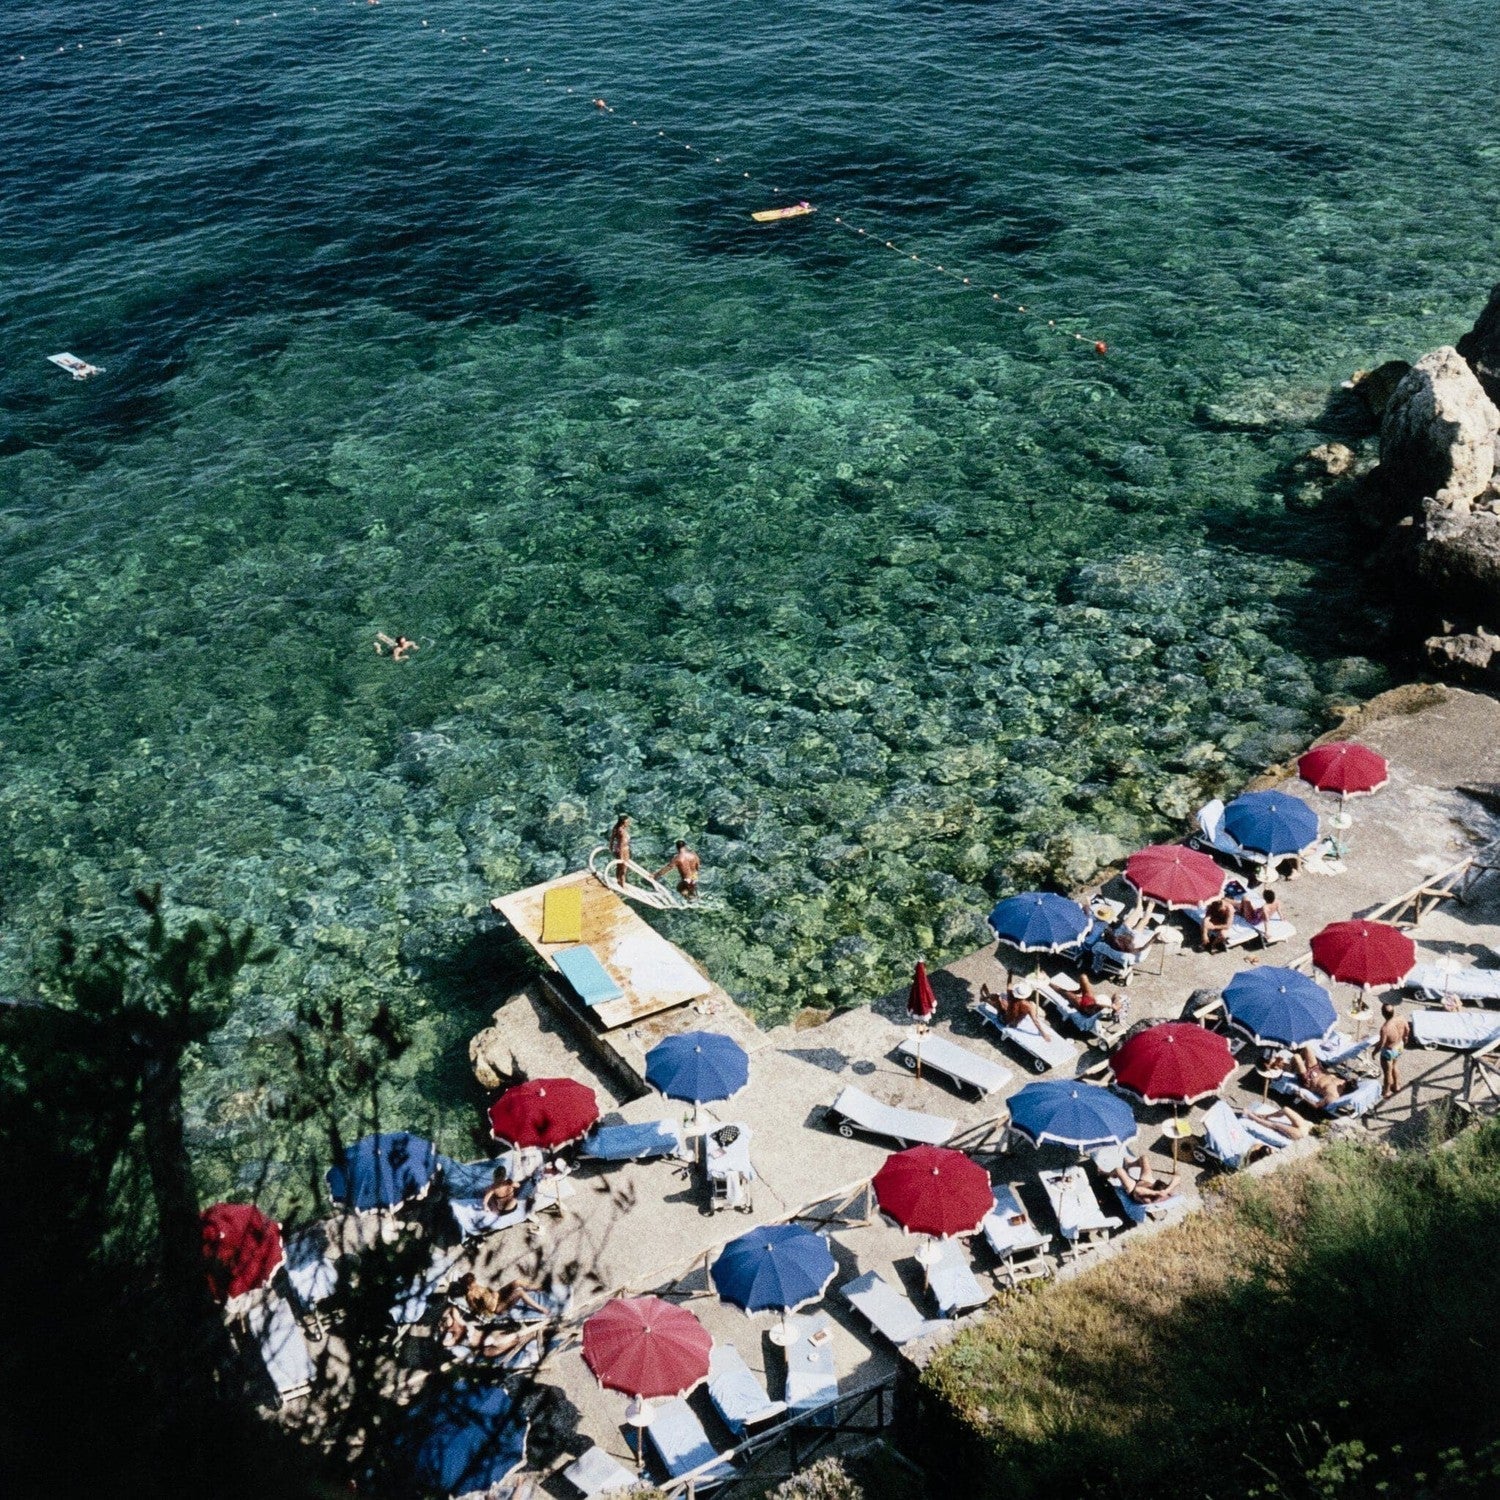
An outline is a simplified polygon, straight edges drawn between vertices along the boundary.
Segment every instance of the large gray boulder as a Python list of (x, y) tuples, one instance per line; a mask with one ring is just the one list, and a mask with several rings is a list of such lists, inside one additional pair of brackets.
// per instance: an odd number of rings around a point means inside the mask
[(1424, 356), (1399, 383), (1385, 411), (1381, 429), (1380, 476), (1388, 498), (1402, 514), (1412, 513), (1429, 497), (1447, 508), (1466, 512), (1491, 483), (1495, 466), (1495, 447), (1500, 428), (1500, 414), (1457, 349), (1447, 345)]
[(1428, 586), (1439, 612), (1450, 617), (1477, 619), (1492, 625), (1500, 624), (1500, 515), (1493, 510), (1451, 506), (1430, 498), (1423, 507), (1422, 535), (1418, 551), (1418, 572)]
[(1500, 283), (1492, 288), (1488, 304), (1481, 313), (1472, 330), (1459, 340), (1457, 351), (1470, 366), (1492, 402), (1500, 406)]

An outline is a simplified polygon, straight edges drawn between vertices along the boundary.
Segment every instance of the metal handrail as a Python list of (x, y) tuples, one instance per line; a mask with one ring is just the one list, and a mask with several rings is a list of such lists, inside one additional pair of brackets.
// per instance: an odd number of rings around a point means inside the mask
[[(894, 1421), (897, 1378), (893, 1378), (840, 1395), (828, 1402), (801, 1410), (766, 1431), (748, 1438), (689, 1472), (658, 1486), (663, 1494), (687, 1500), (697, 1500), (699, 1483), (709, 1479), (714, 1490), (722, 1495), (750, 1477), (746, 1465), (779, 1445), (788, 1446), (788, 1472), (794, 1472), (812, 1451), (841, 1434), (873, 1436), (885, 1431)], [(874, 1402), (875, 1425), (858, 1425), (854, 1419)], [(815, 1437), (810, 1447), (798, 1454), (798, 1435), (812, 1427)], [(738, 1462), (741, 1472), (727, 1479), (722, 1477), (722, 1466)], [(822, 1420), (831, 1409), (836, 1413), (833, 1423)], [(840, 1420), (837, 1408), (846, 1408)]]

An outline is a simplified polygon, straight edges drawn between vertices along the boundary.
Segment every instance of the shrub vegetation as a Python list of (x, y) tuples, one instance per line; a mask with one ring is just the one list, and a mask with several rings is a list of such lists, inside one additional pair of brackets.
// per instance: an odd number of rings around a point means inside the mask
[(1500, 1128), (1499, 1121), (1466, 1132), (1444, 1147), (1398, 1155), (1372, 1146), (1337, 1145), (1309, 1163), (1259, 1179), (1227, 1179), (1208, 1211), (1144, 1241), (1075, 1281), (1024, 1289), (944, 1351), (928, 1370), (927, 1383), (961, 1437), (951, 1446), (968, 1493), (1017, 1500), (1062, 1494), (1173, 1497), (1500, 1492), (1500, 1257)]

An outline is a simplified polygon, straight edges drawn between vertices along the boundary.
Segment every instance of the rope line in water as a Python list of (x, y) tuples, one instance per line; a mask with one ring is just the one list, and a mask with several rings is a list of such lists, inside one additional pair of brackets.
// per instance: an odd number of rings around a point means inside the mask
[[(1064, 327), (987, 282), (896, 243), (877, 230), (859, 227), (843, 211), (831, 215), (832, 226), (873, 249), (885, 251), (982, 298), (992, 310), (1045, 323), (1048, 330), (1081, 345), (1090, 346), (1101, 357), (1109, 351), (1106, 341), (1078, 329)], [(560, 97), (584, 100), (596, 113), (625, 120), (665, 145), (680, 149), (706, 165), (735, 172), (738, 184), (753, 183), (764, 187), (774, 196), (783, 197), (783, 189), (763, 181), (749, 170), (742, 170), (722, 154), (707, 150), (619, 110), (600, 95), (566, 85), (549, 76), (541, 76), (540, 86), (560, 91)], [(257, 26), (340, 7), (317, 5), (191, 25), (191, 33)], [(453, 36), (459, 44), (477, 47), (481, 56), (498, 57), (503, 65), (522, 70), (520, 76), (536, 79), (536, 69), (517, 58), (472, 38), (467, 32), (432, 26), (423, 18), (417, 28), (444, 37)], [(14, 54), (13, 65), (39, 65), (61, 56), (73, 56), (87, 49), (84, 41), (46, 51)], [(153, 32), (126, 32), (95, 45), (96, 49), (125, 46), (129, 42), (168, 40), (166, 29)], [(347, 6), (358, 9), (380, 8), (380, 0), (347, 0)]]

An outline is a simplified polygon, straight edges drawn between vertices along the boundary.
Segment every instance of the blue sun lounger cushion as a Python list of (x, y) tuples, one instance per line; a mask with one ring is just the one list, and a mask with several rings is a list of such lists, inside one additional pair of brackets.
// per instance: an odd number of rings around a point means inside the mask
[(623, 992), (606, 971), (595, 953), (586, 944), (558, 951), (553, 957), (557, 967), (585, 1005), (592, 1007), (623, 998)]

